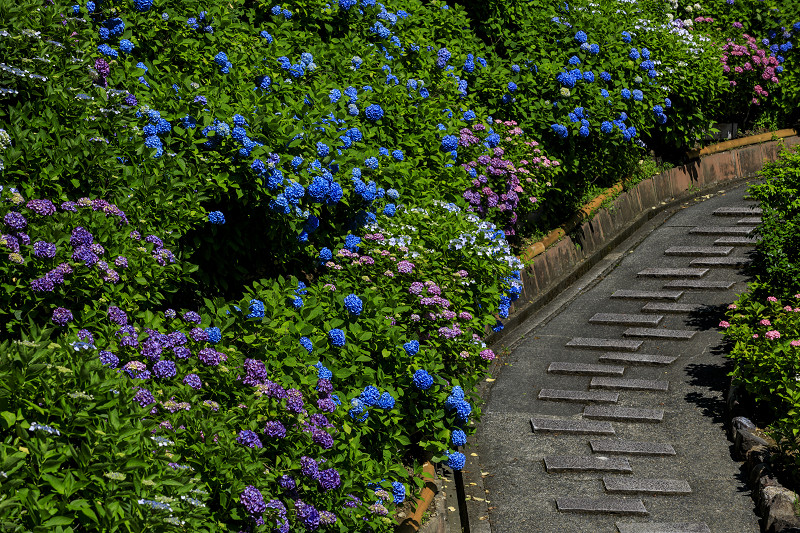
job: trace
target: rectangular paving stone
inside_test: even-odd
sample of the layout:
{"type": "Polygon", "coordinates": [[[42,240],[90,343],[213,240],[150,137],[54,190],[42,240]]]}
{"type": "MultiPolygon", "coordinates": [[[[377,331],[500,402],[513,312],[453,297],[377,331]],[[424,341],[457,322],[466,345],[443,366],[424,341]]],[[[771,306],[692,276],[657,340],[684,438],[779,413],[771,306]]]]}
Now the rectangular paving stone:
{"type": "Polygon", "coordinates": [[[625,473],[632,473],[632,469],[627,459],[623,457],[579,456],[549,456],[543,458],[547,472],[555,473],[562,472],[602,472],[625,473]]]}
{"type": "Polygon", "coordinates": [[[718,266],[721,267],[743,267],[750,263],[750,259],[745,257],[710,257],[706,258],[700,258],[692,260],[690,264],[694,265],[712,267],[718,266]]]}
{"type": "Polygon", "coordinates": [[[698,280],[692,280],[688,279],[686,280],[674,280],[665,284],[663,288],[674,288],[700,290],[729,290],[735,283],[731,281],[720,281],[698,280]]]}
{"type": "Polygon", "coordinates": [[[654,267],[652,268],[648,268],[637,273],[637,276],[644,277],[671,278],[699,278],[704,276],[709,270],[708,268],[660,268],[654,267]]]}
{"type": "Polygon", "coordinates": [[[590,443],[593,453],[616,454],[641,455],[654,456],[672,456],[677,454],[671,444],[661,443],[632,441],[620,439],[591,439],[590,443]]]}
{"type": "Polygon", "coordinates": [[[610,493],[629,494],[634,494],[643,493],[657,495],[666,495],[689,494],[692,492],[688,482],[683,480],[665,479],[653,479],[629,477],[603,477],[603,482],[605,490],[610,493]]]}
{"type": "Polygon", "coordinates": [[[670,256],[700,256],[704,257],[725,256],[729,255],[733,251],[734,247],[708,246],[674,246],[665,250],[664,254],[670,256]]]}
{"type": "Polygon", "coordinates": [[[575,420],[565,419],[531,418],[530,421],[534,432],[547,432],[573,434],[616,435],[613,427],[609,422],[605,421],[575,420]]]}
{"type": "Polygon", "coordinates": [[[663,522],[639,523],[618,523],[615,523],[619,533],[712,533],[706,523],[673,522],[667,523],[663,522]]]}
{"type": "Polygon", "coordinates": [[[566,362],[552,362],[547,369],[548,373],[559,374],[579,375],[600,376],[622,376],[626,367],[617,365],[566,362]]]}
{"type": "Polygon", "coordinates": [[[590,349],[627,351],[632,352],[638,350],[643,341],[638,341],[622,339],[590,338],[577,337],[572,339],[565,345],[568,347],[590,349]]]}
{"type": "Polygon", "coordinates": [[[683,291],[652,291],[630,290],[621,289],[614,292],[610,298],[627,299],[665,300],[677,300],[683,295],[683,291]]]}
{"type": "Polygon", "coordinates": [[[713,213],[713,215],[718,216],[746,216],[750,215],[754,216],[763,214],[761,208],[755,207],[744,206],[740,207],[723,207],[716,209],[713,213]]]}
{"type": "Polygon", "coordinates": [[[614,313],[597,313],[589,319],[589,323],[595,324],[614,325],[647,326],[656,326],[664,316],[654,315],[628,314],[614,313]]]}
{"type": "Polygon", "coordinates": [[[722,237],[715,240],[714,245],[719,246],[753,246],[758,243],[760,239],[757,237],[722,237]]]}
{"type": "Polygon", "coordinates": [[[762,221],[761,217],[747,217],[737,220],[737,224],[740,225],[757,225],[761,223],[762,221]]]}
{"type": "Polygon", "coordinates": [[[753,227],[729,226],[698,226],[689,230],[689,234],[712,235],[741,236],[748,236],[756,229],[753,227]]]}
{"type": "Polygon", "coordinates": [[[622,498],[612,497],[593,498],[583,497],[565,497],[556,499],[556,505],[558,510],[562,512],[584,513],[591,514],[617,514],[647,516],[648,513],[641,499],[622,498]]]}
{"type": "Polygon", "coordinates": [[[662,409],[649,409],[613,406],[599,405],[589,405],[584,408],[583,417],[588,419],[603,420],[626,422],[663,422],[664,412],[662,409]]]}
{"type": "Polygon", "coordinates": [[[668,365],[674,362],[679,356],[670,356],[650,354],[627,353],[621,352],[608,352],[600,356],[599,360],[602,362],[613,363],[620,363],[636,365],[668,365]]]}
{"type": "Polygon", "coordinates": [[[628,328],[623,332],[623,336],[628,337],[653,338],[676,340],[689,340],[695,335],[696,331],[688,330],[682,330],[659,328],[628,328]]]}
{"type": "Polygon", "coordinates": [[[641,312],[646,313],[668,313],[672,314],[687,313],[693,312],[703,307],[703,304],[666,303],[652,302],[642,307],[641,312]]]}
{"type": "Polygon", "coordinates": [[[559,401],[581,403],[616,403],[619,397],[619,393],[613,392],[596,390],[592,391],[567,390],[551,389],[543,389],[539,392],[538,399],[545,401],[559,401]]]}
{"type": "Polygon", "coordinates": [[[627,390],[660,391],[667,391],[669,386],[669,382],[664,380],[631,379],[627,378],[603,377],[592,377],[589,387],[591,389],[604,389],[627,390]]]}

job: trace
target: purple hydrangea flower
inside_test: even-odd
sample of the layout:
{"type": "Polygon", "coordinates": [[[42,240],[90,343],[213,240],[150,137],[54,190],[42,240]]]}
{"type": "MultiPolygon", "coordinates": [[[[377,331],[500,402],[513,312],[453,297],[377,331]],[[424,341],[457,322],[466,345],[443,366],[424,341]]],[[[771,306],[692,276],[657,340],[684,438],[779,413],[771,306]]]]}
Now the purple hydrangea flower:
{"type": "Polygon", "coordinates": [[[99,351],[99,359],[102,365],[112,368],[117,368],[119,364],[119,360],[117,356],[111,352],[103,350],[99,351]]]}
{"type": "Polygon", "coordinates": [[[325,491],[332,490],[340,486],[341,483],[340,476],[337,470],[333,468],[320,471],[317,479],[321,487],[325,491]]]}
{"type": "Polygon", "coordinates": [[[255,487],[249,484],[240,495],[240,501],[250,515],[254,516],[263,514],[266,509],[266,505],[262,493],[255,487]]]}
{"type": "Polygon", "coordinates": [[[50,216],[56,213],[56,207],[51,200],[43,199],[35,199],[29,201],[26,205],[27,208],[35,212],[36,214],[44,216],[50,216]]]}
{"type": "Polygon", "coordinates": [[[222,354],[211,348],[204,348],[198,353],[198,357],[202,362],[208,366],[218,366],[220,363],[222,354]]]}
{"type": "Polygon", "coordinates": [[[42,258],[51,258],[55,257],[57,249],[55,244],[44,241],[39,240],[39,241],[34,242],[33,249],[34,247],[34,256],[42,258]]]}
{"type": "Polygon", "coordinates": [[[238,443],[250,448],[254,448],[259,449],[263,447],[262,443],[255,432],[251,430],[241,430],[236,440],[238,443]]]}
{"type": "Polygon", "coordinates": [[[307,456],[301,456],[301,470],[302,474],[309,477],[313,479],[317,479],[319,474],[318,465],[314,459],[307,456]]]}
{"type": "Polygon", "coordinates": [[[157,378],[162,379],[166,379],[174,377],[176,374],[176,367],[174,362],[169,360],[158,360],[153,366],[153,372],[157,378]]]}
{"type": "Polygon", "coordinates": [[[125,326],[128,322],[128,318],[126,314],[123,310],[116,306],[109,306],[108,313],[109,319],[113,322],[121,326],[125,326]]]}
{"type": "Polygon", "coordinates": [[[200,379],[196,374],[192,373],[185,376],[183,380],[183,383],[189,386],[193,389],[198,390],[202,388],[202,383],[200,379]]]}
{"type": "Polygon", "coordinates": [[[265,426],[264,432],[268,437],[277,438],[284,438],[286,434],[286,429],[280,421],[268,421],[265,426]]]}
{"type": "Polygon", "coordinates": [[[14,211],[10,211],[5,215],[3,220],[6,225],[10,227],[15,231],[19,231],[23,229],[27,226],[27,221],[24,216],[19,213],[14,211]]]}
{"type": "Polygon", "coordinates": [[[58,325],[65,326],[69,322],[73,320],[73,315],[70,310],[62,307],[57,307],[53,312],[52,317],[52,321],[58,325]]]}

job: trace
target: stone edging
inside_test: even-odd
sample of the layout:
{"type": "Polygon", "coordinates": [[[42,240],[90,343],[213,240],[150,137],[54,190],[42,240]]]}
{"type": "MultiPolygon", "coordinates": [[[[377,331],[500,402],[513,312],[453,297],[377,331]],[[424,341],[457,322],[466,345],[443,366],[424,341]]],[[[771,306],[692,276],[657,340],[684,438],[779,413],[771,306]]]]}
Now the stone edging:
{"type": "MultiPolygon", "coordinates": [[[[763,142],[762,136],[754,136],[752,140],[757,143],[728,151],[711,154],[643,181],[633,188],[620,194],[609,208],[600,209],[592,218],[575,227],[568,236],[562,229],[563,238],[538,254],[532,264],[526,267],[522,277],[523,287],[520,297],[513,305],[503,331],[490,335],[485,342],[498,347],[510,333],[535,311],[546,304],[571,283],[597,263],[616,246],[660,211],[707,192],[716,187],[754,176],[763,167],[764,161],[775,161],[779,152],[779,141],[763,142]]],[[[800,137],[795,135],[781,139],[787,147],[800,145],[800,137]]]]}
{"type": "Polygon", "coordinates": [[[744,471],[756,505],[757,513],[761,516],[762,532],[767,533],[800,533],[800,519],[795,512],[798,502],[798,494],[782,486],[775,477],[769,465],[771,461],[770,444],[755,433],[756,426],[745,416],[736,416],[741,409],[739,402],[739,386],[731,385],[726,400],[726,426],[728,437],[733,443],[735,458],[744,461],[744,471]]]}

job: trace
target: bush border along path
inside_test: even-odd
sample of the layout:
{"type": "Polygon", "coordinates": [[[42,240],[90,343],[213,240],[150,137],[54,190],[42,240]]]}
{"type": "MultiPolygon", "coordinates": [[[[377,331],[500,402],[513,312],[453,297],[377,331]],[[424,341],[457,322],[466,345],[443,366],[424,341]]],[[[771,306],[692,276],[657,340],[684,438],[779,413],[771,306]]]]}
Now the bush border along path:
{"type": "Polygon", "coordinates": [[[608,208],[601,209],[589,220],[579,224],[599,204],[621,184],[611,188],[587,204],[564,227],[551,231],[542,241],[532,244],[520,258],[527,262],[534,259],[526,268],[522,277],[523,285],[521,297],[513,304],[504,331],[495,333],[487,339],[488,344],[501,348],[505,339],[527,318],[600,260],[616,246],[659,212],[688,199],[703,194],[722,183],[728,183],[754,176],[763,166],[765,160],[774,161],[778,157],[780,141],[787,146],[800,145],[800,138],[795,130],[782,130],[773,133],[763,134],[735,140],[742,141],[748,140],[750,144],[722,152],[710,153],[714,147],[730,146],[731,140],[704,148],[709,155],[700,154],[700,159],[657,175],[620,194],[608,208]],[[777,137],[782,140],[768,140],[777,137]]]}

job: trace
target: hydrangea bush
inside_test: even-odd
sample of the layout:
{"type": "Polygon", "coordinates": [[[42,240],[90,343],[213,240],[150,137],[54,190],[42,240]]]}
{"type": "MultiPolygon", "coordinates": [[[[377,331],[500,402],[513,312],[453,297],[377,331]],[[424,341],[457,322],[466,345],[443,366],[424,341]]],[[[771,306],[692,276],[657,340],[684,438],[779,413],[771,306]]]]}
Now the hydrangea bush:
{"type": "MultiPolygon", "coordinates": [[[[437,0],[241,2],[110,0],[79,3],[25,0],[0,7],[0,174],[1,376],[0,515],[4,528],[235,531],[390,531],[396,507],[423,485],[419,464],[428,458],[460,470],[466,461],[460,450],[481,414],[474,389],[496,354],[484,343],[488,331],[499,331],[521,291],[521,267],[508,242],[521,243],[534,210],[561,209],[591,181],[617,179],[648,149],[681,148],[705,130],[716,101],[743,88],[726,83],[720,38],[710,38],[716,15],[704,12],[702,22],[669,16],[678,4],[489,2],[462,7],[437,0]]],[[[791,29],[784,24],[781,36],[762,43],[782,66],[792,64],[791,29]],[[783,61],[772,48],[777,38],[787,50],[783,61]]],[[[772,101],[789,109],[782,79],[772,101]]],[[[757,36],[775,24],[740,28],[757,36]]]]}

